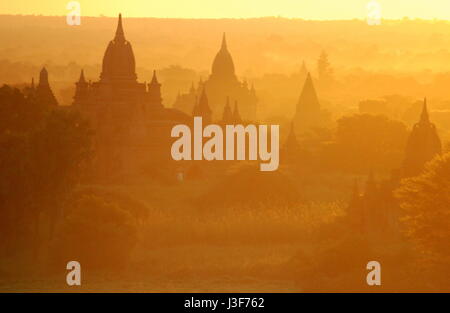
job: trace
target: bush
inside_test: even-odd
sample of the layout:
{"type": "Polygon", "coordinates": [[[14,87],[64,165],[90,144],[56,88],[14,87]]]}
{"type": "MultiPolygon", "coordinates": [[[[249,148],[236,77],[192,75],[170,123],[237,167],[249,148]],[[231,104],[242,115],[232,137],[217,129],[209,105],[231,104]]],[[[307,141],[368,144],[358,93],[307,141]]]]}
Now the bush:
{"type": "Polygon", "coordinates": [[[83,268],[97,270],[101,269],[105,270],[112,269],[116,270],[126,265],[137,240],[135,223],[131,214],[118,205],[107,201],[102,198],[92,195],[85,195],[74,202],[66,211],[56,233],[57,235],[54,241],[54,253],[55,259],[58,263],[73,260],[79,261],[83,268]]]}
{"type": "Polygon", "coordinates": [[[414,246],[420,256],[419,260],[422,267],[436,277],[436,282],[441,281],[442,286],[450,289],[450,284],[448,280],[450,273],[448,266],[450,262],[450,159],[450,152],[442,156],[439,156],[427,164],[425,170],[422,175],[415,177],[403,180],[396,194],[400,201],[400,205],[404,214],[402,221],[403,229],[406,236],[414,246]]]}

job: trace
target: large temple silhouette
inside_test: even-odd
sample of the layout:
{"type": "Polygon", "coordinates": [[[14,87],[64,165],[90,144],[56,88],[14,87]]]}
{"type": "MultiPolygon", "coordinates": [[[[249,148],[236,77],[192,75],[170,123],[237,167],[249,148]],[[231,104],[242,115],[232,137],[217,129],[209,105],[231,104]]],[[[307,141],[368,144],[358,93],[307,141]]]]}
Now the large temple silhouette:
{"type": "Polygon", "coordinates": [[[82,70],[76,86],[73,107],[80,111],[90,122],[95,133],[96,167],[109,175],[112,168],[117,173],[138,174],[153,166],[158,166],[170,160],[170,146],[171,142],[170,131],[174,124],[187,123],[191,120],[188,115],[177,110],[164,107],[161,96],[161,84],[158,82],[155,71],[149,84],[137,82],[135,59],[131,43],[126,40],[123,28],[121,14],[119,18],[115,37],[109,43],[104,54],[100,79],[92,83],[87,81],[82,70]]]}
{"type": "Polygon", "coordinates": [[[207,98],[208,98],[213,120],[218,121],[222,119],[224,110],[228,100],[235,104],[242,119],[248,121],[252,121],[256,120],[257,108],[258,99],[253,84],[250,88],[246,81],[241,82],[236,76],[234,62],[228,48],[225,34],[223,34],[222,44],[220,49],[216,55],[212,64],[211,73],[208,80],[199,82],[197,88],[192,84],[189,92],[185,94],[179,94],[173,106],[173,107],[190,114],[199,103],[202,94],[205,90],[207,98]]]}

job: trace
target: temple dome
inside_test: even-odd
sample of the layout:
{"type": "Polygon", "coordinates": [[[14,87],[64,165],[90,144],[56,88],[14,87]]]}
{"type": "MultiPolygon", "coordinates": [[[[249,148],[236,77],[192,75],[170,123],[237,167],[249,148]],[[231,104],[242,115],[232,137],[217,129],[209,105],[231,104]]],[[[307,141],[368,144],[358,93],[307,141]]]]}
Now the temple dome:
{"type": "Polygon", "coordinates": [[[102,67],[101,79],[102,81],[121,80],[119,81],[128,80],[135,81],[137,78],[135,70],[135,59],[131,44],[125,39],[122,23],[122,18],[120,13],[119,15],[119,19],[115,37],[108,45],[104,55],[102,67]]]}
{"type": "Polygon", "coordinates": [[[224,80],[231,79],[235,79],[235,70],[233,61],[230,53],[227,48],[225,33],[223,36],[222,45],[213,62],[212,67],[212,72],[211,76],[220,79],[224,80]]]}

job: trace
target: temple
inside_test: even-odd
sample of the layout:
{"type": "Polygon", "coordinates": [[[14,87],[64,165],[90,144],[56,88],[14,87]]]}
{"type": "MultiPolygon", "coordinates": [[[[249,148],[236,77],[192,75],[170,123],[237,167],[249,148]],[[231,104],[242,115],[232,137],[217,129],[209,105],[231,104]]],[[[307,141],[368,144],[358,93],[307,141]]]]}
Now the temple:
{"type": "Polygon", "coordinates": [[[180,94],[174,103],[173,107],[188,113],[192,112],[195,104],[195,97],[200,95],[203,89],[206,88],[209,101],[209,105],[212,111],[212,116],[213,120],[222,120],[223,105],[227,100],[239,103],[239,109],[240,117],[246,121],[252,121],[256,120],[257,106],[258,101],[255,90],[253,86],[249,87],[246,81],[243,82],[239,81],[235,73],[235,68],[233,60],[228,48],[225,34],[223,34],[222,43],[220,49],[214,58],[209,78],[205,82],[200,81],[196,89],[193,85],[187,94],[180,94]]]}
{"type": "Polygon", "coordinates": [[[202,117],[203,123],[204,124],[210,124],[212,121],[212,112],[209,106],[209,103],[205,88],[203,88],[203,90],[199,100],[195,105],[192,114],[193,117],[202,117]]]}
{"type": "Polygon", "coordinates": [[[166,164],[170,159],[170,131],[173,125],[190,121],[190,116],[177,110],[165,108],[161,96],[161,85],[158,81],[155,71],[149,84],[137,82],[135,59],[131,43],[126,39],[120,14],[114,38],[110,41],[104,54],[100,79],[92,83],[87,81],[82,70],[77,85],[72,106],[88,118],[95,133],[96,168],[103,169],[106,175],[112,174],[109,169],[114,168],[116,173],[133,175],[151,167],[166,164]]]}
{"type": "Polygon", "coordinates": [[[426,99],[425,99],[419,122],[414,125],[407,142],[404,161],[400,170],[394,170],[390,178],[376,183],[373,173],[370,174],[363,192],[355,185],[352,196],[349,203],[347,216],[350,222],[360,230],[361,234],[366,234],[370,235],[384,233],[394,230],[398,227],[397,223],[400,212],[398,204],[394,196],[394,191],[399,185],[400,179],[420,175],[423,171],[425,164],[441,153],[441,143],[435,125],[430,122],[426,99]]]}
{"type": "MultiPolygon", "coordinates": [[[[36,100],[40,103],[44,103],[50,106],[55,106],[59,105],[53,93],[49,84],[48,75],[48,73],[45,67],[43,67],[40,73],[39,80],[38,84],[35,90],[35,94],[36,100]]],[[[32,87],[34,90],[34,81],[32,81],[32,87]]]]}
{"type": "Polygon", "coordinates": [[[423,170],[425,163],[426,163],[442,152],[442,145],[434,124],[430,122],[426,99],[425,99],[419,122],[414,125],[407,142],[405,154],[405,158],[403,163],[402,172],[403,177],[417,176],[423,170]]]}
{"type": "Polygon", "coordinates": [[[323,126],[323,115],[315,88],[313,82],[311,75],[308,72],[305,82],[298,102],[296,107],[296,111],[294,119],[296,130],[299,134],[304,133],[314,128],[323,126]]]}

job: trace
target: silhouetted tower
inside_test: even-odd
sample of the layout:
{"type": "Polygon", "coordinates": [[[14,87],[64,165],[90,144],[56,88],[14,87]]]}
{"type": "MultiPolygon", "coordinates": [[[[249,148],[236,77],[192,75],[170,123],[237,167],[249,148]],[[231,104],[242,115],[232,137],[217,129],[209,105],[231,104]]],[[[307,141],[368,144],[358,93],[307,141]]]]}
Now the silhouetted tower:
{"type": "Polygon", "coordinates": [[[221,47],[214,58],[211,69],[211,74],[204,84],[208,91],[208,95],[213,113],[218,115],[217,119],[221,119],[222,107],[218,105],[228,96],[232,99],[238,100],[240,105],[239,110],[241,115],[244,120],[254,120],[256,117],[256,110],[257,98],[255,94],[255,90],[250,90],[247,81],[240,82],[236,75],[234,61],[228,49],[226,37],[224,32],[222,39],[221,47]]]}
{"type": "Polygon", "coordinates": [[[194,117],[202,117],[203,124],[210,124],[212,121],[212,112],[209,106],[208,100],[205,89],[204,87],[203,90],[197,105],[194,107],[193,114],[194,117]]]}
{"type": "Polygon", "coordinates": [[[231,124],[234,122],[233,119],[233,115],[232,110],[230,105],[230,101],[229,97],[227,97],[226,104],[224,108],[222,120],[223,123],[227,124],[231,124]]]}
{"type": "Polygon", "coordinates": [[[232,59],[231,55],[228,50],[227,45],[225,33],[223,35],[221,48],[217,54],[212,64],[211,79],[215,80],[215,79],[223,81],[236,81],[237,79],[235,74],[235,70],[234,63],[232,59]]]}
{"type": "Polygon", "coordinates": [[[192,112],[193,92],[199,97],[204,87],[207,89],[209,102],[213,115],[214,119],[221,120],[222,118],[223,108],[222,104],[224,99],[228,96],[239,101],[240,106],[239,110],[241,115],[244,120],[255,120],[256,116],[258,99],[254,88],[249,88],[247,81],[241,82],[237,77],[235,71],[235,66],[231,55],[228,49],[227,39],[224,32],[222,39],[220,48],[213,60],[211,68],[211,73],[205,82],[200,78],[196,91],[193,88],[187,93],[180,96],[173,105],[173,107],[188,113],[192,112]]]}
{"type": "Polygon", "coordinates": [[[297,130],[301,133],[305,132],[315,127],[321,126],[322,122],[321,111],[320,104],[313,83],[310,73],[308,73],[296,108],[296,114],[294,118],[297,130]]]}
{"type": "Polygon", "coordinates": [[[82,104],[87,101],[89,94],[88,96],[89,90],[89,85],[87,81],[85,79],[84,72],[82,69],[80,75],[79,81],[75,83],[76,87],[75,95],[74,96],[74,100],[78,103],[82,104]]]}
{"type": "Polygon", "coordinates": [[[48,73],[45,67],[41,70],[40,74],[39,81],[38,85],[36,89],[36,100],[40,103],[44,105],[52,106],[56,106],[59,104],[58,103],[53,93],[49,84],[48,75],[48,73]]]}
{"type": "Polygon", "coordinates": [[[423,108],[419,122],[414,125],[408,139],[405,154],[405,158],[403,164],[403,176],[406,177],[415,176],[421,173],[426,163],[442,152],[442,145],[434,124],[430,122],[427,106],[427,102],[425,97],[423,108]]]}
{"type": "Polygon", "coordinates": [[[112,178],[124,175],[142,175],[142,168],[156,167],[172,160],[169,153],[172,139],[168,134],[174,125],[189,123],[191,110],[187,114],[174,109],[164,108],[161,98],[160,84],[154,74],[150,83],[138,82],[135,69],[135,60],[131,44],[125,38],[121,15],[119,15],[117,27],[113,38],[108,44],[104,54],[101,72],[99,80],[88,84],[88,94],[86,102],[78,101],[87,83],[83,73],[78,81],[76,95],[73,104],[90,123],[94,132],[94,141],[96,156],[94,161],[96,170],[99,175],[112,178]]]}
{"type": "Polygon", "coordinates": [[[131,44],[125,38],[122,23],[122,17],[120,13],[115,36],[113,40],[111,40],[105,52],[103,60],[101,78],[101,82],[125,82],[136,81],[137,77],[135,70],[135,59],[131,44]]]}
{"type": "Polygon", "coordinates": [[[151,81],[148,85],[148,91],[149,101],[150,107],[155,108],[161,108],[162,106],[161,88],[161,84],[158,81],[156,75],[156,71],[153,71],[153,76],[151,81]]]}

